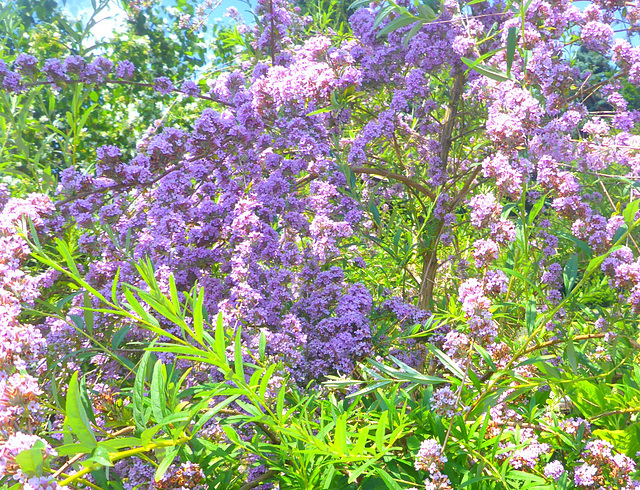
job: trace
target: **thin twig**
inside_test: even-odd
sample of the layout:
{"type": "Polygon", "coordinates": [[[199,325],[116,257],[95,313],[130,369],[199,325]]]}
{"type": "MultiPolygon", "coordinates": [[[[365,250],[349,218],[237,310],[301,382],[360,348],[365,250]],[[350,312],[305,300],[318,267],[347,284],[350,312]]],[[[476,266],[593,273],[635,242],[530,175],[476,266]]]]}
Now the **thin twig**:
{"type": "Polygon", "coordinates": [[[640,412],[640,407],[635,407],[637,408],[632,408],[612,410],[590,417],[590,420],[595,420],[604,417],[614,415],[619,415],[629,413],[640,412]]]}
{"type": "Polygon", "coordinates": [[[525,350],[522,354],[525,355],[537,350],[543,349],[549,347],[565,342],[569,340],[573,341],[577,341],[601,338],[605,337],[606,333],[598,333],[596,334],[589,334],[579,335],[574,337],[570,339],[556,339],[545,342],[529,348],[525,350]]]}
{"type": "MultiPolygon", "coordinates": [[[[81,80],[70,80],[56,82],[40,81],[28,83],[22,86],[26,88],[48,85],[50,86],[58,83],[71,84],[79,84],[84,83],[88,85],[92,85],[92,83],[81,80]]],[[[107,84],[130,85],[145,88],[153,88],[153,83],[138,82],[108,79],[103,82],[107,84]]],[[[212,101],[229,107],[234,107],[234,104],[210,97],[197,94],[199,95],[194,95],[195,98],[212,101]]],[[[186,95],[186,92],[174,88],[172,91],[186,95]]]]}
{"type": "MultiPolygon", "coordinates": [[[[407,177],[384,169],[365,167],[351,167],[351,170],[356,174],[364,174],[375,175],[398,181],[428,197],[432,200],[435,200],[435,194],[424,186],[407,177]]],[[[318,173],[311,173],[295,181],[295,187],[297,188],[319,177],[318,173]]]]}

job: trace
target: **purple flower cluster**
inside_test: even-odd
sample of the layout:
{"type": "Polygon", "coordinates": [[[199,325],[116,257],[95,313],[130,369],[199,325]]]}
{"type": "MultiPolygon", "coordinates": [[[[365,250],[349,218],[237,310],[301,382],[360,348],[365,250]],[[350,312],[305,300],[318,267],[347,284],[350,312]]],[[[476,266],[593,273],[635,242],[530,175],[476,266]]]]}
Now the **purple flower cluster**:
{"type": "Polygon", "coordinates": [[[618,453],[614,450],[612,444],[603,440],[595,439],[587,443],[581,455],[584,463],[574,471],[574,481],[577,487],[589,487],[595,485],[605,488],[636,488],[640,486],[640,482],[633,479],[636,469],[636,463],[626,455],[618,453]]]}
{"type": "Polygon", "coordinates": [[[33,448],[37,441],[42,447],[41,454],[43,459],[51,458],[57,456],[56,452],[48,443],[38,436],[18,432],[8,437],[6,440],[0,440],[0,480],[7,476],[11,476],[11,479],[23,485],[20,488],[48,489],[57,490],[59,487],[51,477],[30,477],[22,473],[16,461],[16,456],[22,452],[33,448]]]}
{"type": "Polygon", "coordinates": [[[3,60],[0,60],[0,87],[1,87],[8,92],[20,92],[22,88],[21,77],[18,72],[11,71],[3,60]]]}
{"type": "Polygon", "coordinates": [[[451,387],[448,386],[434,390],[430,403],[432,411],[442,417],[452,418],[456,413],[457,408],[456,405],[456,395],[451,388],[451,387]]]}
{"type": "Polygon", "coordinates": [[[427,471],[433,474],[440,471],[448,460],[444,453],[442,446],[436,439],[427,439],[421,442],[420,449],[415,458],[415,463],[414,465],[417,470],[427,471]]]}
{"type": "Polygon", "coordinates": [[[565,469],[561,462],[557,460],[553,460],[544,467],[544,474],[546,477],[556,481],[560,478],[565,471],[565,469]]]}
{"type": "MultiPolygon", "coordinates": [[[[32,325],[22,323],[19,319],[23,304],[33,305],[36,298],[39,294],[40,285],[48,279],[51,274],[35,277],[26,274],[21,268],[28,255],[29,250],[25,241],[18,233],[17,226],[29,219],[41,230],[43,226],[42,216],[53,212],[53,204],[49,199],[41,195],[34,194],[25,199],[7,199],[0,213],[0,439],[13,434],[17,427],[25,427],[40,420],[41,408],[38,402],[41,391],[36,378],[32,376],[38,366],[38,362],[46,344],[39,329],[32,325]]],[[[0,193],[6,195],[6,189],[0,188],[0,193]]]]}
{"type": "Polygon", "coordinates": [[[458,293],[460,302],[462,303],[462,309],[466,315],[471,336],[482,343],[487,343],[492,341],[497,334],[497,326],[490,311],[492,304],[491,300],[486,295],[482,283],[476,279],[472,278],[465,281],[461,284],[458,293]]]}
{"type": "Polygon", "coordinates": [[[429,477],[425,482],[425,489],[432,490],[451,490],[452,488],[448,477],[441,472],[447,460],[442,447],[438,441],[434,439],[427,439],[422,441],[420,448],[415,459],[415,469],[429,472],[429,477]]]}
{"type": "Polygon", "coordinates": [[[173,84],[171,80],[167,77],[159,77],[154,80],[153,89],[161,95],[167,95],[171,93],[175,89],[173,84]]]}
{"type": "MultiPolygon", "coordinates": [[[[60,190],[68,201],[62,211],[72,217],[83,232],[79,242],[95,258],[86,271],[87,280],[106,291],[115,271],[120,268],[122,281],[139,282],[122,251],[107,235],[96,233],[96,227],[109,225],[120,242],[129,241],[136,257],[149,256],[155,264],[159,283],[172,272],[179,290],[188,292],[196,282],[205,289],[205,305],[211,314],[222,312],[229,326],[242,322],[248,348],[254,348],[260,331],[267,333],[269,352],[284,360],[298,379],[304,380],[331,372],[351,372],[357,360],[370,353],[372,297],[363,285],[346,283],[342,270],[328,264],[342,253],[341,242],[352,237],[362,216],[355,202],[338,191],[346,182],[337,170],[327,142],[326,116],[308,116],[310,105],[327,103],[332,92],[358,83],[358,73],[349,57],[329,50],[330,40],[319,36],[294,49],[286,67],[274,65],[249,82],[239,70],[213,82],[211,94],[230,107],[221,113],[207,108],[195,122],[190,132],[168,127],[139,144],[139,154],[127,161],[117,146],[98,147],[95,176],[68,169],[62,172],[60,190]],[[316,176],[307,186],[298,186],[297,180],[305,173],[316,176]]],[[[172,82],[165,77],[155,80],[154,88],[162,94],[174,89],[172,82]]],[[[51,323],[51,335],[71,340],[64,326],[51,323]]],[[[182,91],[195,95],[198,86],[186,81],[182,91]]],[[[144,337],[144,333],[131,331],[130,337],[144,337]]],[[[118,369],[107,362],[101,369],[118,369]]]]}

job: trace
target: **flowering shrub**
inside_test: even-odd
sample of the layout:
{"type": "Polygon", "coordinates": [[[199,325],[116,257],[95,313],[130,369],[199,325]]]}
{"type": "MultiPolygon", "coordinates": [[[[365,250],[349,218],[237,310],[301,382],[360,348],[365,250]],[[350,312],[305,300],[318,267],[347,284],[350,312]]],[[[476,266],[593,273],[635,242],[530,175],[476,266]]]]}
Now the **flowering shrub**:
{"type": "MultiPolygon", "coordinates": [[[[71,157],[43,192],[13,197],[1,190],[2,339],[0,387],[0,481],[8,488],[427,488],[638,488],[640,386],[636,363],[640,288],[637,114],[628,95],[638,80],[640,48],[615,35],[621,26],[631,34],[640,19],[635,5],[596,1],[582,10],[565,1],[506,4],[499,2],[355,2],[345,26],[339,5],[293,7],[287,0],[259,0],[254,25],[245,25],[235,10],[237,48],[230,67],[198,82],[148,74],[131,60],[73,55],[40,59],[27,52],[0,61],[0,85],[14,106],[29,105],[31,94],[49,89],[51,100],[74,90],[68,134],[77,136],[96,107],[82,94],[127,87],[194,105],[199,113],[172,126],[159,118],[133,144],[98,144],[86,162],[71,143],[62,150],[71,157]],[[610,59],[607,72],[596,77],[575,65],[575,47],[610,59]],[[315,20],[337,30],[316,32],[315,20]]],[[[178,18],[184,28],[204,23],[209,2],[178,18]]],[[[135,17],[149,7],[137,1],[129,7],[135,17]]]]}

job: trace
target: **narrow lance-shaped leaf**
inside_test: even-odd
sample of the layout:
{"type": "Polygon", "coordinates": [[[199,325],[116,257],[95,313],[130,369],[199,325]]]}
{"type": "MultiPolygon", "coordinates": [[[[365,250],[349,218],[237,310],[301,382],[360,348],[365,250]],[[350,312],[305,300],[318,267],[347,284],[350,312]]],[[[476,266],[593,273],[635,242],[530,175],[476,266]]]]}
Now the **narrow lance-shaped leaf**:
{"type": "Polygon", "coordinates": [[[133,400],[133,415],[134,421],[138,430],[145,430],[148,420],[145,414],[144,403],[144,390],[145,386],[147,369],[151,352],[147,351],[143,356],[138,367],[135,380],[132,398],[133,400]]]}
{"type": "Polygon", "coordinates": [[[166,405],[167,401],[166,396],[166,385],[167,379],[166,368],[161,360],[155,362],[152,378],[150,395],[152,411],[157,422],[161,420],[170,413],[166,405]]]}
{"type": "Polygon", "coordinates": [[[510,79],[508,74],[496,68],[478,63],[472,60],[463,57],[461,59],[467,66],[480,74],[489,78],[500,82],[505,81],[510,79]]]}
{"type": "Polygon", "coordinates": [[[564,279],[564,283],[567,297],[569,295],[575,283],[577,277],[578,267],[578,259],[576,254],[573,254],[565,266],[563,275],[564,279]]]}
{"type": "Polygon", "coordinates": [[[234,361],[235,371],[240,380],[244,381],[245,377],[244,372],[244,364],[242,352],[241,333],[241,328],[239,325],[235,336],[234,355],[234,361]]]}
{"type": "Polygon", "coordinates": [[[204,330],[203,323],[203,312],[204,292],[204,288],[199,288],[196,299],[194,303],[193,310],[193,324],[195,336],[197,341],[201,344],[203,344],[203,334],[204,330]]]}
{"type": "Polygon", "coordinates": [[[403,27],[410,25],[414,23],[419,19],[410,14],[404,14],[397,17],[391,21],[382,29],[378,33],[376,37],[378,38],[383,37],[388,34],[403,27]]]}
{"type": "Polygon", "coordinates": [[[97,443],[89,422],[89,420],[81,401],[78,379],[78,372],[75,372],[70,379],[67,394],[66,405],[65,409],[66,413],[66,422],[81,443],[91,447],[96,447],[97,443]]]}
{"type": "Polygon", "coordinates": [[[513,63],[516,49],[517,37],[517,32],[516,27],[512,27],[508,29],[507,42],[507,51],[506,55],[507,73],[507,77],[509,77],[511,72],[511,68],[513,63]]]}

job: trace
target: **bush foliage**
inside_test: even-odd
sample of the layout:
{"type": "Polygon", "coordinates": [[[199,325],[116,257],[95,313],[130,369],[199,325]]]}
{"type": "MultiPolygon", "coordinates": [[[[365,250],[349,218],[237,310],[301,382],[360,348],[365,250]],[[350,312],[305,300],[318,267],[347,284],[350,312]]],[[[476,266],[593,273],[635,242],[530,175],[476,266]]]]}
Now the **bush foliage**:
{"type": "Polygon", "coordinates": [[[93,488],[98,489],[412,489],[638,489],[640,386],[638,319],[640,312],[640,143],[637,87],[640,83],[640,47],[636,47],[640,8],[637,3],[599,0],[580,7],[567,0],[317,1],[259,0],[254,10],[228,9],[229,23],[214,23],[216,2],[163,4],[138,0],[120,2],[128,17],[125,29],[98,43],[91,32],[109,4],[102,0],[87,21],[71,21],[52,1],[0,3],[0,171],[0,484],[5,489],[93,488]]]}

